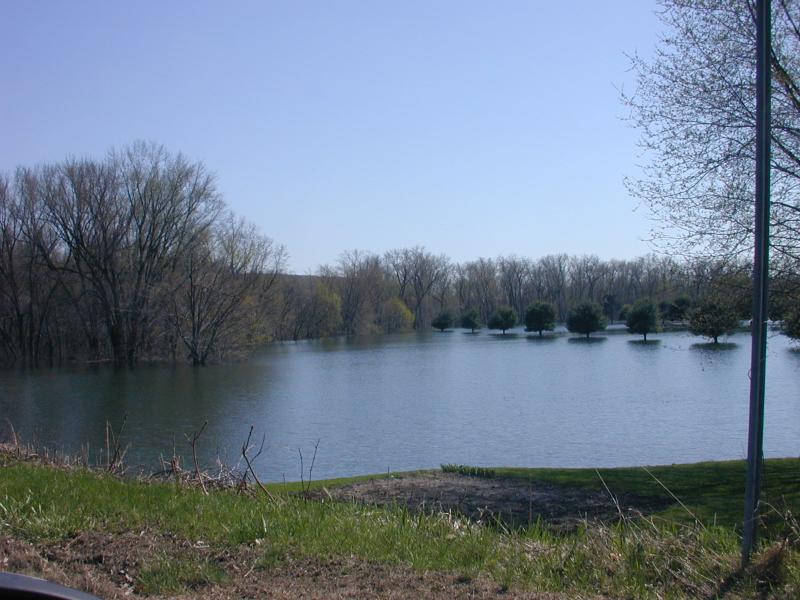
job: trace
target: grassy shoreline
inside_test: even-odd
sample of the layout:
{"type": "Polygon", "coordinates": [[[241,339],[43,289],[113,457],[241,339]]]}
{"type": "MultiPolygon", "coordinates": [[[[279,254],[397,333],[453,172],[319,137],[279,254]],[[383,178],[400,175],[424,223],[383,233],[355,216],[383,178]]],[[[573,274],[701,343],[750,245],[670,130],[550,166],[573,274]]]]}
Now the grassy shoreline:
{"type": "MultiPolygon", "coordinates": [[[[670,504],[664,511],[611,524],[585,523],[574,532],[554,532],[543,522],[516,531],[476,524],[455,515],[415,513],[402,506],[378,507],[326,500],[310,500],[299,494],[300,484],[269,484],[267,494],[241,495],[232,490],[210,491],[168,483],[138,483],[82,469],[65,470],[6,458],[0,468],[0,537],[50,551],[92,532],[103,532],[103,544],[112,544],[112,538],[139,532],[150,539],[154,551],[134,561],[129,575],[133,593],[141,595],[182,593],[203,588],[203,595],[241,584],[239,577],[220,556],[253,556],[250,577],[275,578],[287,565],[302,561],[355,561],[392,569],[452,574],[453,581],[489,581],[498,589],[522,594],[531,591],[559,592],[570,598],[598,594],[610,597],[663,598],[728,597],[791,598],[800,595],[800,532],[791,514],[800,514],[800,459],[766,460],[764,498],[771,505],[767,512],[769,527],[756,560],[748,571],[739,571],[738,528],[745,465],[740,461],[634,469],[485,469],[475,474],[576,487],[608,487],[613,494],[662,495],[670,504]],[[186,542],[175,552],[174,540],[186,542]]],[[[312,482],[312,489],[333,488],[371,476],[312,482]]]]}
{"type": "MultiPolygon", "coordinates": [[[[682,523],[698,520],[706,524],[714,524],[736,528],[740,526],[742,521],[746,465],[744,460],[732,460],[656,466],[589,469],[585,468],[524,468],[502,467],[491,468],[484,475],[537,481],[567,486],[601,490],[608,486],[612,493],[624,493],[664,499],[671,505],[666,509],[658,512],[657,516],[682,523]],[[683,508],[671,495],[681,500],[683,508]],[[688,514],[687,507],[694,515],[688,514]]],[[[761,500],[766,506],[766,519],[787,511],[800,516],[800,458],[775,458],[765,460],[761,500]]],[[[454,470],[458,472],[459,466],[454,464],[454,470]]]]}

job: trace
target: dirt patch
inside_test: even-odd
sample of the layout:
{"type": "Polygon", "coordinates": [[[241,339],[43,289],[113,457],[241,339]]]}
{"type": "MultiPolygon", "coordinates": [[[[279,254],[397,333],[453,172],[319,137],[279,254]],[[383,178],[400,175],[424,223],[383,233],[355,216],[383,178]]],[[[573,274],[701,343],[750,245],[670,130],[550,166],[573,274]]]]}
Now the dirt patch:
{"type": "Polygon", "coordinates": [[[266,551],[262,546],[242,546],[233,551],[214,550],[203,544],[145,532],[115,535],[86,532],[56,543],[35,544],[12,538],[0,538],[0,570],[31,575],[84,591],[107,600],[146,596],[137,583],[155,555],[165,554],[186,560],[212,561],[225,573],[226,581],[222,584],[199,584],[162,597],[225,600],[237,598],[326,598],[339,599],[362,598],[476,599],[497,597],[538,600],[559,600],[563,595],[507,590],[486,579],[474,579],[450,573],[416,571],[404,566],[370,562],[350,557],[336,560],[295,559],[287,558],[265,567],[263,561],[266,551]]]}
{"type": "Polygon", "coordinates": [[[484,478],[432,471],[370,480],[315,493],[317,498],[326,493],[337,500],[383,505],[400,504],[416,511],[455,512],[474,520],[489,523],[500,521],[515,527],[528,525],[539,520],[549,526],[559,529],[570,529],[583,520],[613,521],[620,518],[620,510],[625,516],[654,511],[666,507],[652,499],[627,495],[618,497],[619,509],[608,493],[588,489],[574,488],[533,481],[529,482],[508,478],[484,478]]]}

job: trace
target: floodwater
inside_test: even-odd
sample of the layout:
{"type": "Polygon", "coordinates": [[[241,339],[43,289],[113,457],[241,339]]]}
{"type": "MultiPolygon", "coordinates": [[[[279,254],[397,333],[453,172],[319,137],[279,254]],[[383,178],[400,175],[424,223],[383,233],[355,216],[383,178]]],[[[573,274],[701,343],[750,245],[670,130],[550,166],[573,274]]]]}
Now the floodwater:
{"type": "MultiPolygon", "coordinates": [[[[174,450],[188,458],[186,435],[209,423],[197,445],[202,462],[219,457],[233,465],[252,424],[257,446],[264,435],[264,451],[254,465],[265,481],[299,480],[301,451],[307,477],[316,441],[320,441],[312,476],[317,478],[433,467],[445,464],[570,467],[642,465],[743,458],[746,454],[750,334],[734,334],[716,348],[687,333],[655,334],[647,345],[620,331],[597,334],[589,341],[561,333],[540,339],[516,329],[505,335],[462,331],[414,333],[360,339],[271,344],[250,361],[202,368],[150,366],[123,373],[105,367],[0,372],[0,431],[7,429],[6,418],[24,440],[43,443],[74,452],[86,443],[93,458],[104,444],[106,420],[117,427],[127,415],[123,436],[129,464],[155,468],[161,455],[169,458],[174,450]]],[[[773,334],[768,343],[765,456],[800,456],[800,351],[784,336],[773,334]]]]}

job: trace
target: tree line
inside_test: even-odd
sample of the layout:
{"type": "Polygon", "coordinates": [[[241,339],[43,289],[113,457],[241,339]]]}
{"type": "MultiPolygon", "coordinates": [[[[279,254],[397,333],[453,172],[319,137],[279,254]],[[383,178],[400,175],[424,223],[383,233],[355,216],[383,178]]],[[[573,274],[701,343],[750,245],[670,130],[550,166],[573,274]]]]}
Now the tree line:
{"type": "MultiPolygon", "coordinates": [[[[335,335],[361,335],[427,328],[442,314],[486,325],[504,307],[522,316],[533,302],[550,303],[558,321],[566,321],[571,307],[592,302],[611,321],[623,318],[626,306],[644,298],[656,303],[661,313],[675,316],[704,299],[719,298],[745,319],[751,304],[749,264],[718,260],[678,260],[669,256],[650,255],[630,260],[602,260],[596,256],[549,255],[536,259],[513,255],[459,262],[419,247],[395,249],[384,253],[345,251],[334,264],[321,266],[314,274],[298,276],[286,272],[286,250],[227,209],[206,166],[157,145],[139,142],[98,160],[70,158],[56,164],[18,168],[12,176],[0,175],[0,359],[3,363],[30,366],[99,361],[130,367],[143,360],[188,361],[195,365],[243,355],[268,341],[309,339],[335,335]]],[[[773,318],[796,309],[800,280],[797,273],[783,273],[773,281],[773,318]]]]}
{"type": "MultiPolygon", "coordinates": [[[[733,305],[716,299],[705,299],[695,306],[685,297],[681,297],[674,303],[662,302],[658,305],[647,299],[638,300],[635,304],[624,306],[619,315],[630,333],[642,335],[645,343],[648,334],[660,332],[667,321],[685,323],[692,334],[711,338],[716,345],[720,336],[730,334],[741,326],[742,318],[733,305]]],[[[607,329],[608,320],[600,305],[592,302],[582,302],[569,310],[564,324],[569,332],[584,335],[587,339],[593,333],[607,329]]],[[[525,327],[525,331],[537,333],[541,338],[546,331],[554,331],[557,322],[555,306],[547,302],[536,301],[528,307],[521,320],[525,327]]],[[[456,324],[474,333],[483,327],[476,310],[472,309],[463,314],[457,322],[449,312],[441,312],[432,322],[432,326],[442,332],[456,324]]],[[[496,309],[486,324],[490,330],[499,330],[505,335],[506,331],[520,324],[520,319],[515,310],[507,306],[496,309]]],[[[795,312],[784,320],[784,333],[794,339],[800,339],[800,313],[795,312]]]]}
{"type": "MultiPolygon", "coordinates": [[[[596,256],[549,255],[536,259],[513,256],[503,256],[459,263],[417,247],[389,251],[382,255],[363,252],[345,252],[336,264],[324,266],[312,277],[285,279],[280,286],[276,300],[282,308],[275,339],[315,338],[333,334],[357,335],[410,329],[447,328],[455,324],[474,330],[483,326],[505,330],[514,326],[539,302],[552,307],[554,322],[567,322],[572,309],[585,304],[594,305],[606,321],[626,320],[626,313],[639,301],[653,302],[660,320],[679,321],[688,319],[691,311],[709,302],[716,302],[737,319],[749,318],[752,299],[750,264],[701,259],[691,261],[651,255],[630,260],[602,260],[596,256]]],[[[797,311],[800,294],[800,276],[784,273],[773,282],[771,318],[779,320],[797,311]]]]}
{"type": "Polygon", "coordinates": [[[270,337],[256,315],[271,294],[284,265],[285,251],[227,210],[206,167],[154,144],[136,143],[101,160],[73,158],[35,168],[19,167],[13,177],[0,176],[0,350],[4,361],[26,366],[58,364],[71,360],[110,361],[119,366],[133,366],[141,359],[184,359],[200,365],[216,354],[261,343],[270,337]]]}

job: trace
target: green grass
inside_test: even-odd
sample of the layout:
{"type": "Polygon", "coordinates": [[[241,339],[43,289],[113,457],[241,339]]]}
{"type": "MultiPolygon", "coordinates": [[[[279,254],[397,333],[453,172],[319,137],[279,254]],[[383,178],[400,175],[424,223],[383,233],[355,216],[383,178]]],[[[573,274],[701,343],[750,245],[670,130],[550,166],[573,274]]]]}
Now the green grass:
{"type": "Polygon", "coordinates": [[[453,473],[466,476],[485,478],[493,478],[497,476],[497,471],[493,469],[481,467],[475,467],[463,465],[451,464],[444,464],[440,466],[442,471],[448,473],[453,473]]]}
{"type": "MultiPolygon", "coordinates": [[[[242,543],[265,549],[259,568],[274,568],[286,557],[356,557],[417,568],[448,571],[470,577],[483,574],[506,586],[583,595],[641,598],[689,598],[714,595],[721,585],[730,586],[736,597],[753,597],[762,588],[788,598],[800,593],[800,563],[795,530],[791,542],[781,553],[779,575],[770,579],[757,570],[737,574],[739,538],[731,523],[741,501],[737,486],[741,463],[709,463],[656,468],[651,471],[704,518],[716,513],[718,526],[685,526],[686,520],[633,520],[610,526],[588,525],[570,533],[557,533],[540,526],[508,533],[451,516],[415,514],[402,507],[376,508],[336,502],[305,501],[302,497],[281,495],[278,502],[238,495],[231,491],[215,492],[207,496],[199,490],[166,483],[150,484],[127,482],[81,470],[66,471],[20,462],[0,467],[0,536],[13,536],[35,542],[61,540],[85,531],[149,531],[193,541],[203,540],[216,549],[232,550],[242,543]]],[[[157,554],[139,572],[137,584],[145,593],[163,594],[213,583],[224,584],[227,576],[214,562],[157,554]]],[[[593,487],[602,486],[594,470],[494,469],[496,476],[533,478],[560,484],[593,487]]],[[[771,495],[785,495],[790,506],[796,506],[798,495],[798,460],[768,461],[766,482],[771,495]]],[[[658,494],[649,475],[638,469],[601,470],[606,483],[616,493],[658,494]]],[[[331,480],[314,485],[334,486],[348,480],[331,480]]]]}
{"type": "Polygon", "coordinates": [[[230,577],[217,565],[208,559],[194,560],[184,557],[174,557],[161,553],[144,565],[136,580],[138,591],[146,595],[161,595],[178,593],[188,590],[195,590],[210,584],[224,584],[230,577]]]}
{"type": "MultiPolygon", "coordinates": [[[[703,523],[734,527],[742,523],[746,467],[745,461],[723,461],[642,468],[592,469],[547,469],[493,468],[495,476],[518,478],[570,486],[603,490],[603,479],[613,494],[634,494],[667,502],[671,506],[657,514],[668,519],[686,523],[694,519],[671,496],[676,496],[703,523]]],[[[764,513],[773,526],[780,526],[781,519],[770,519],[774,515],[788,511],[800,516],[800,458],[768,459],[764,465],[761,499],[765,506],[764,513]]]]}

